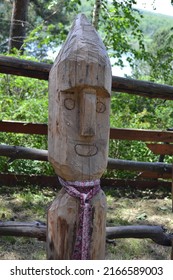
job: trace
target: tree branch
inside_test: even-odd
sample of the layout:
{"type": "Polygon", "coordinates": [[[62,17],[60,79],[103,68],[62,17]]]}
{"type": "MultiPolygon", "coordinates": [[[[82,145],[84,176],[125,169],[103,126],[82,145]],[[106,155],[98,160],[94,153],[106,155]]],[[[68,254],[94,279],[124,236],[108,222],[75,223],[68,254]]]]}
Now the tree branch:
{"type": "Polygon", "coordinates": [[[93,14],[92,23],[96,30],[98,29],[99,15],[101,7],[101,0],[95,0],[94,8],[93,10],[93,14]]]}

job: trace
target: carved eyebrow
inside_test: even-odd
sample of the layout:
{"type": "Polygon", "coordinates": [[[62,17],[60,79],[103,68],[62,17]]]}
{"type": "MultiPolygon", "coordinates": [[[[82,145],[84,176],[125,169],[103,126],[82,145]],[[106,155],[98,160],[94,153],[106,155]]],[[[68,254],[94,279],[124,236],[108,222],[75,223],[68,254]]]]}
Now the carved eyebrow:
{"type": "Polygon", "coordinates": [[[74,91],[60,91],[60,95],[64,98],[69,97],[74,97],[75,93],[74,91]]]}

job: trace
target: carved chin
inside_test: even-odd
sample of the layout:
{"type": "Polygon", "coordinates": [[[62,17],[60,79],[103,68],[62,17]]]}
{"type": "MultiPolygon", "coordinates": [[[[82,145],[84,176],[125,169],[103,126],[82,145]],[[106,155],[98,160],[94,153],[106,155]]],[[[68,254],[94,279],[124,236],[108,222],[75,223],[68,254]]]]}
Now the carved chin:
{"type": "Polygon", "coordinates": [[[77,155],[85,157],[89,157],[94,156],[98,153],[98,149],[96,145],[90,144],[76,144],[75,147],[75,151],[77,155]]]}

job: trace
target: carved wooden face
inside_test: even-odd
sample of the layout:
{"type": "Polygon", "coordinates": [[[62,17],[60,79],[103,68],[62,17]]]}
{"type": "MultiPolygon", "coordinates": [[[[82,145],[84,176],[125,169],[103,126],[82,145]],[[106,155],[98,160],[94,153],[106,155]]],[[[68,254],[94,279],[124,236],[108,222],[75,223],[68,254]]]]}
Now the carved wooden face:
{"type": "Polygon", "coordinates": [[[50,101],[49,108],[49,160],[52,164],[57,174],[66,180],[76,181],[77,180],[91,180],[100,178],[107,166],[109,129],[109,115],[110,97],[104,93],[99,93],[93,88],[82,89],[84,90],[72,92],[58,92],[56,96],[55,100],[50,101]]]}

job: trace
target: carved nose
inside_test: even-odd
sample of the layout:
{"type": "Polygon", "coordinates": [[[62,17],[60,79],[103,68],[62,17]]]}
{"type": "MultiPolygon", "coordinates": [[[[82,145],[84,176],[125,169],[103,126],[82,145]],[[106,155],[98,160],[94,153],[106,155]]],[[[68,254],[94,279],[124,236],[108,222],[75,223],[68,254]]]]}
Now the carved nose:
{"type": "Polygon", "coordinates": [[[92,89],[84,90],[86,89],[84,89],[81,94],[80,115],[80,132],[81,136],[88,136],[92,137],[92,136],[96,135],[96,91],[92,89]]]}

